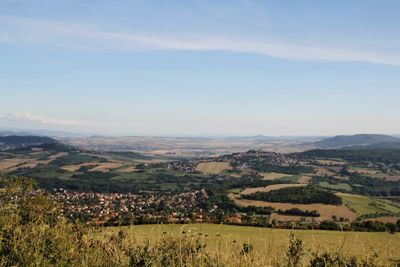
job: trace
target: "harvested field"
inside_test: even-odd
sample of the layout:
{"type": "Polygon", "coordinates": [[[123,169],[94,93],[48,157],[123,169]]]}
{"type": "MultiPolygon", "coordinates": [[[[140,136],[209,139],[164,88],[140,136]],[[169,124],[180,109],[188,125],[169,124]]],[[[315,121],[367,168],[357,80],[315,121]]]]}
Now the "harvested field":
{"type": "Polygon", "coordinates": [[[310,211],[315,210],[320,213],[320,217],[314,218],[319,221],[327,220],[331,219],[333,215],[337,216],[339,218],[341,217],[349,219],[351,221],[357,219],[358,215],[347,207],[343,205],[338,206],[334,205],[318,204],[302,204],[280,203],[271,202],[252,200],[242,199],[236,194],[229,194],[229,196],[235,203],[236,205],[243,206],[271,207],[278,209],[285,210],[293,208],[297,208],[301,210],[308,210],[310,211]]]}
{"type": "Polygon", "coordinates": [[[97,163],[89,162],[87,163],[77,164],[69,165],[65,165],[61,167],[60,168],[67,171],[72,172],[74,172],[80,169],[81,167],[86,166],[90,166],[97,165],[97,163]]]}
{"type": "Polygon", "coordinates": [[[309,176],[302,176],[298,181],[299,183],[304,184],[308,184],[311,179],[311,177],[309,176]]]}
{"type": "Polygon", "coordinates": [[[280,189],[292,187],[302,187],[307,185],[305,184],[274,184],[276,185],[272,185],[264,187],[247,188],[241,192],[241,195],[246,195],[251,194],[257,192],[267,192],[280,189]]]}
{"type": "Polygon", "coordinates": [[[272,180],[282,178],[293,176],[294,175],[282,173],[270,172],[267,173],[265,172],[259,174],[263,176],[263,180],[272,180]]]}
{"type": "Polygon", "coordinates": [[[97,163],[98,166],[95,167],[89,170],[89,171],[94,172],[92,171],[108,172],[112,169],[115,169],[120,167],[124,164],[120,162],[107,162],[105,163],[97,163]]]}
{"type": "Polygon", "coordinates": [[[228,162],[209,162],[205,163],[199,163],[196,168],[196,172],[197,171],[204,173],[215,174],[219,174],[223,172],[224,170],[228,170],[232,169],[232,168],[228,162]]]}
{"type": "Polygon", "coordinates": [[[69,152],[59,152],[59,153],[49,156],[48,159],[52,159],[53,160],[57,158],[63,157],[69,154],[67,153],[69,152]]]}
{"type": "Polygon", "coordinates": [[[28,159],[14,158],[10,159],[4,159],[0,161],[0,171],[9,169],[10,168],[26,163],[27,163],[31,160],[28,159]]]}

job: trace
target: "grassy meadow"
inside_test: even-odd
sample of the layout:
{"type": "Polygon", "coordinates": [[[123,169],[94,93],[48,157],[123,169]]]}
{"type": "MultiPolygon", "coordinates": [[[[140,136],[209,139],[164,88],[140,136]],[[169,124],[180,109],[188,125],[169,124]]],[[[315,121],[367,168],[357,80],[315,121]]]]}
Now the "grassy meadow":
{"type": "Polygon", "coordinates": [[[373,257],[375,252],[378,256],[378,262],[384,266],[390,266],[393,260],[400,260],[400,234],[357,232],[348,232],[313,230],[294,230],[239,226],[207,224],[192,224],[186,225],[170,224],[168,225],[143,225],[120,227],[100,228],[93,233],[97,239],[107,239],[122,230],[130,241],[139,244],[156,244],[169,237],[177,239],[187,237],[194,239],[199,239],[206,244],[205,250],[225,262],[231,262],[233,266],[240,266],[241,251],[244,244],[249,244],[255,249],[245,257],[251,257],[251,262],[256,266],[268,266],[278,262],[286,262],[285,254],[289,245],[289,239],[291,232],[304,242],[305,254],[303,258],[303,265],[309,261],[313,252],[321,253],[325,251],[338,252],[347,257],[355,256],[363,258],[373,257]]]}

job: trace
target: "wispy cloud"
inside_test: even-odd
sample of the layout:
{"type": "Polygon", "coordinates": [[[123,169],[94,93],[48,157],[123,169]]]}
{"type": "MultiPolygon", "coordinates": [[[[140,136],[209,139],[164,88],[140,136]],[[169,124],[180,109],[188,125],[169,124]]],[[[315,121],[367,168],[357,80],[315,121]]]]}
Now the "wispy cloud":
{"type": "Polygon", "coordinates": [[[79,126],[82,124],[81,123],[74,120],[57,119],[39,115],[34,114],[24,111],[26,112],[14,112],[6,114],[7,115],[0,116],[0,125],[6,123],[4,124],[13,123],[23,123],[36,124],[46,126],[79,126]]]}
{"type": "Polygon", "coordinates": [[[244,53],[255,53],[273,57],[291,60],[320,61],[363,62],[400,66],[400,55],[379,52],[359,51],[343,48],[333,48],[310,45],[299,45],[282,42],[275,42],[255,40],[247,40],[230,38],[206,36],[180,35],[175,36],[139,34],[138,33],[104,30],[94,25],[61,22],[55,21],[0,16],[0,42],[17,43],[29,43],[78,49],[101,51],[129,51],[152,50],[174,50],[197,51],[222,51],[244,53]]]}

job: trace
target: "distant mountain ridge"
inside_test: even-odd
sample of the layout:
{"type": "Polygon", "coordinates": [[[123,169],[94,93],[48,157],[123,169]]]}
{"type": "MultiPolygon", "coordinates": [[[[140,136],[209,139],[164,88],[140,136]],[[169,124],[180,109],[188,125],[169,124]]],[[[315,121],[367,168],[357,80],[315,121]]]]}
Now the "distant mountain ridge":
{"type": "Polygon", "coordinates": [[[366,148],[371,146],[374,148],[389,148],[392,146],[399,147],[400,143],[400,139],[389,135],[375,134],[357,134],[355,135],[340,135],[328,138],[312,143],[314,145],[318,147],[325,148],[340,148],[349,147],[366,148]]]}
{"type": "Polygon", "coordinates": [[[33,146],[37,145],[50,144],[54,144],[59,143],[58,141],[54,139],[49,137],[39,136],[34,136],[30,135],[24,136],[14,135],[11,135],[7,136],[0,136],[0,150],[9,150],[16,149],[33,146]]]}

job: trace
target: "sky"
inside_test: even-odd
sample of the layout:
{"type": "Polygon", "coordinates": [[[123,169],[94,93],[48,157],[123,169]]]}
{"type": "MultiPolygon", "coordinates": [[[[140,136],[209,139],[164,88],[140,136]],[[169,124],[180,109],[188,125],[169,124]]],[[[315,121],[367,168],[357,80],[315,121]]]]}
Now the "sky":
{"type": "Polygon", "coordinates": [[[326,135],[368,133],[400,134],[400,0],[280,1],[231,0],[175,1],[152,0],[140,1],[68,0],[60,1],[0,0],[0,128],[41,129],[116,135],[267,135],[271,136],[326,135]]]}

